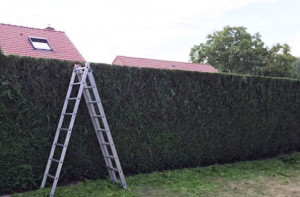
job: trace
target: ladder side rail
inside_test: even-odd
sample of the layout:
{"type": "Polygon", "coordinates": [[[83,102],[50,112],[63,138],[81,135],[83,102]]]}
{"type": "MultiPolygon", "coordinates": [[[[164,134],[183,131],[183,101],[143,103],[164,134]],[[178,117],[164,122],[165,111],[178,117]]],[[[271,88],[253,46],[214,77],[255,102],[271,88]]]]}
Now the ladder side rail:
{"type": "Polygon", "coordinates": [[[72,90],[72,85],[70,85],[74,82],[76,74],[75,71],[75,67],[74,67],[70,81],[68,89],[65,100],[62,110],[58,125],[56,132],[51,149],[47,163],[47,165],[44,174],[42,182],[40,188],[44,188],[45,186],[48,175],[51,165],[51,158],[53,158],[53,157],[58,139],[60,133],[60,129],[62,125],[64,119],[64,115],[63,115],[66,111],[68,104],[68,98],[70,97],[72,90]]]}
{"type": "MultiPolygon", "coordinates": [[[[73,116],[72,114],[71,120],[69,124],[69,130],[65,139],[64,146],[61,154],[60,161],[58,165],[55,177],[51,190],[50,197],[53,197],[55,192],[56,187],[58,182],[61,170],[64,160],[68,145],[72,132],[72,130],[76,117],[81,98],[84,88],[86,81],[88,70],[90,68],[86,68],[84,72],[81,81],[80,79],[81,83],[80,88],[79,87],[77,98],[78,98],[75,103],[73,111],[73,116]]],[[[76,73],[76,68],[77,66],[75,64],[75,68],[74,72],[76,73]]]]}
{"type": "MultiPolygon", "coordinates": [[[[102,155],[108,155],[108,150],[106,146],[101,143],[104,142],[104,138],[103,133],[98,131],[101,127],[99,122],[97,118],[96,118],[92,116],[96,115],[96,111],[94,105],[89,103],[90,102],[92,98],[89,89],[87,88],[87,84],[85,84],[85,90],[84,88],[83,93],[88,110],[94,127],[99,144],[102,152],[102,155]]],[[[109,173],[109,175],[112,180],[116,180],[116,175],[114,171],[108,171],[109,173]]],[[[112,166],[112,162],[111,162],[110,158],[108,158],[104,157],[105,162],[106,166],[112,166]]],[[[81,77],[80,73],[76,75],[79,77],[77,78],[81,79],[81,77]]],[[[89,72],[91,72],[90,70],[89,72]]],[[[89,75],[88,76],[89,78],[89,75]]]]}
{"type": "Polygon", "coordinates": [[[109,141],[112,153],[115,159],[115,161],[118,171],[119,175],[122,185],[123,188],[126,189],[128,188],[126,182],[124,174],[120,163],[116,149],[114,143],[110,130],[105,114],[103,106],[101,100],[92,72],[89,72],[88,75],[92,88],[94,94],[97,102],[98,109],[100,113],[102,121],[106,131],[107,137],[109,141]]]}
{"type": "MultiPolygon", "coordinates": [[[[97,120],[99,119],[93,117],[93,114],[95,114],[95,108],[90,106],[91,105],[87,102],[90,100],[91,96],[86,92],[84,92],[84,98],[85,96],[86,103],[88,107],[89,113],[92,120],[93,125],[95,130],[98,141],[99,144],[102,152],[102,155],[108,155],[108,150],[106,146],[101,143],[104,142],[104,137],[102,132],[98,131],[99,128],[100,130],[100,124],[97,120]]],[[[108,171],[110,176],[111,180],[115,180],[116,179],[116,175],[114,171],[108,171]]],[[[105,162],[106,166],[112,166],[112,162],[111,162],[110,158],[108,158],[104,157],[105,162]]]]}

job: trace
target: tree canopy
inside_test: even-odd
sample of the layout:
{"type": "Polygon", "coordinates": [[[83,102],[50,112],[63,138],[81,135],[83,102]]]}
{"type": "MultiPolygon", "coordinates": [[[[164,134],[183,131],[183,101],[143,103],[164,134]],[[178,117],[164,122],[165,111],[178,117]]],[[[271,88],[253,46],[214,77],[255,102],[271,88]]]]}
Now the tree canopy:
{"type": "Polygon", "coordinates": [[[217,31],[207,36],[207,42],[196,45],[191,49],[190,56],[190,60],[195,63],[208,63],[217,68],[220,72],[224,72],[244,74],[261,75],[277,77],[299,77],[294,62],[298,59],[290,54],[290,47],[286,44],[277,44],[270,49],[266,47],[264,43],[261,39],[261,35],[257,33],[253,35],[247,32],[247,28],[243,27],[231,27],[227,26],[221,31],[217,31]]]}
{"type": "Polygon", "coordinates": [[[300,76],[300,58],[298,58],[294,63],[294,65],[297,71],[299,76],[300,76]]]}

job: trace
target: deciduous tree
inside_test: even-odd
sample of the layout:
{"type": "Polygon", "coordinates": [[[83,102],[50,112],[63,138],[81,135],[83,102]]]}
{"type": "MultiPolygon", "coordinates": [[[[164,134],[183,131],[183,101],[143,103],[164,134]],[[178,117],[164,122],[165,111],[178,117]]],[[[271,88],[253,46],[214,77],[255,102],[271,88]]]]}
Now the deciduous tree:
{"type": "Polygon", "coordinates": [[[277,44],[269,50],[261,39],[261,35],[257,33],[253,35],[247,32],[247,28],[243,27],[231,27],[227,26],[221,31],[217,31],[207,36],[207,42],[196,45],[191,49],[190,56],[190,60],[195,63],[208,63],[217,68],[221,72],[237,73],[242,74],[263,75],[277,77],[297,77],[298,75],[293,64],[296,58],[290,54],[290,47],[286,44],[283,45],[277,44]]]}
{"type": "Polygon", "coordinates": [[[289,45],[285,44],[281,45],[282,44],[276,44],[276,45],[272,47],[269,51],[268,60],[267,66],[263,67],[262,70],[262,75],[267,76],[279,77],[283,77],[298,78],[298,74],[295,65],[294,67],[294,62],[298,59],[292,55],[291,54],[289,45]]]}

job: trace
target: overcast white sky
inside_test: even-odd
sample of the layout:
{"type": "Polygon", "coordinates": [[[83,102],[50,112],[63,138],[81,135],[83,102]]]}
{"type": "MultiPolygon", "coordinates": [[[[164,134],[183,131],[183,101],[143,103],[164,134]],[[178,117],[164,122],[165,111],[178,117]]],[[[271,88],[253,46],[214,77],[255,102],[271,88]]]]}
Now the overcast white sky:
{"type": "Polygon", "coordinates": [[[189,54],[191,47],[205,41],[207,35],[215,31],[222,30],[224,26],[243,26],[248,28],[248,32],[252,34],[259,32],[266,45],[270,47],[277,43],[286,43],[291,46],[293,55],[300,57],[300,0],[294,0],[169,0],[45,0],[2,0],[0,4],[0,23],[19,25],[40,28],[45,28],[49,24],[57,30],[64,31],[84,57],[89,61],[94,62],[111,63],[117,55],[189,62],[189,54]]]}

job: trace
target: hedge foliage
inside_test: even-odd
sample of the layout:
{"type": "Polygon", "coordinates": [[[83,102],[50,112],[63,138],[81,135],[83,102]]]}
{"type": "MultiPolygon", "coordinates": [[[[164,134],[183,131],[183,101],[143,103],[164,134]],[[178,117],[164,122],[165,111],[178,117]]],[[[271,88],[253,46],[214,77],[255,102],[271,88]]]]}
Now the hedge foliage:
{"type": "MultiPolygon", "coordinates": [[[[300,96],[300,81],[296,80],[193,72],[135,68],[98,64],[92,64],[93,70],[123,169],[126,175],[143,172],[196,166],[267,157],[279,153],[300,150],[300,112],[299,108],[300,96]]],[[[0,194],[16,191],[20,191],[38,188],[45,168],[73,67],[73,63],[55,60],[25,58],[0,55],[0,194]]],[[[107,173],[101,153],[85,104],[81,103],[65,161],[62,171],[60,183],[70,180],[95,179],[106,177],[107,173]]]]}

